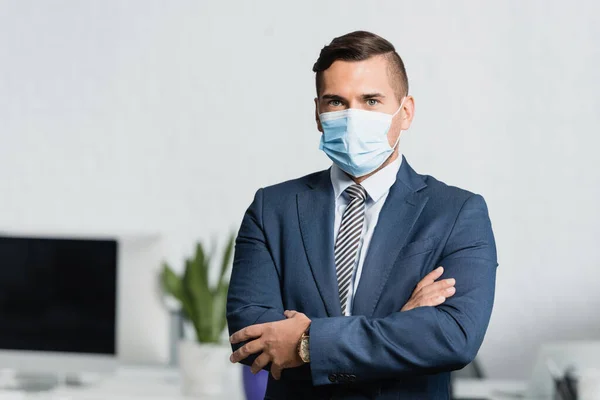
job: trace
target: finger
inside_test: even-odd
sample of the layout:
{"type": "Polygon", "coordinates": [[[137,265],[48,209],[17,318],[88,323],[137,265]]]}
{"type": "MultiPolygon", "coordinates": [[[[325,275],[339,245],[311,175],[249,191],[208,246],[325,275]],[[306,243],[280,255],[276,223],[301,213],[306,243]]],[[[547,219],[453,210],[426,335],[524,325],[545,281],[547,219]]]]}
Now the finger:
{"type": "Polygon", "coordinates": [[[251,372],[254,374],[258,373],[261,370],[269,364],[267,363],[271,362],[271,360],[269,354],[263,352],[263,353],[256,358],[251,367],[251,372]]]}
{"type": "Polygon", "coordinates": [[[433,307],[442,304],[446,298],[442,296],[437,295],[430,297],[424,298],[420,298],[409,304],[406,304],[401,311],[407,311],[418,308],[423,307],[433,307]]]}
{"type": "Polygon", "coordinates": [[[424,306],[428,306],[435,307],[442,304],[446,301],[446,297],[442,296],[435,296],[430,298],[429,298],[424,306]]]}
{"type": "Polygon", "coordinates": [[[287,318],[292,318],[299,312],[291,310],[288,310],[284,312],[284,314],[286,317],[287,318]]]}
{"type": "Polygon", "coordinates": [[[418,283],[416,288],[415,291],[419,290],[425,286],[432,284],[435,281],[440,277],[441,277],[444,271],[443,267],[440,266],[428,274],[418,283]]]}
{"type": "Polygon", "coordinates": [[[430,306],[437,306],[442,304],[456,293],[456,291],[454,287],[450,288],[449,287],[447,294],[441,295],[435,295],[428,301],[430,306]]]}
{"type": "Polygon", "coordinates": [[[416,307],[413,301],[409,301],[402,307],[401,312],[409,311],[410,310],[416,307]]]}
{"type": "Polygon", "coordinates": [[[260,339],[258,339],[247,343],[234,352],[230,357],[230,362],[234,363],[238,362],[248,357],[249,355],[257,353],[264,349],[264,345],[260,339]]]}
{"type": "Polygon", "coordinates": [[[259,324],[255,325],[252,325],[242,329],[234,333],[230,338],[230,342],[233,344],[239,343],[247,340],[256,338],[261,336],[266,324],[259,324]]]}
{"type": "Polygon", "coordinates": [[[275,380],[279,380],[281,377],[281,371],[282,371],[281,367],[274,364],[272,364],[270,370],[271,373],[275,380]]]}
{"type": "Polygon", "coordinates": [[[420,299],[418,307],[424,307],[428,306],[433,307],[440,305],[446,302],[447,299],[451,297],[455,294],[455,287],[448,288],[444,295],[436,294],[431,296],[420,299]]]}
{"type": "Polygon", "coordinates": [[[430,297],[435,294],[444,296],[448,293],[447,289],[453,288],[456,282],[455,279],[451,278],[450,279],[446,279],[438,281],[434,283],[423,288],[419,293],[419,297],[430,297]]]}

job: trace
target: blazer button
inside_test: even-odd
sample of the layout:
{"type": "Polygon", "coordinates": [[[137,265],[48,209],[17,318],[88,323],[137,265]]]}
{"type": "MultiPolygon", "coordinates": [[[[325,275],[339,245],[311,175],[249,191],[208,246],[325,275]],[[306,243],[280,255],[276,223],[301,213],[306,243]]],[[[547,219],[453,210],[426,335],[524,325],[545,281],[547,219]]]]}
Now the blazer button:
{"type": "Polygon", "coordinates": [[[349,381],[352,382],[354,382],[356,380],[356,376],[353,374],[352,373],[349,377],[349,381]]]}
{"type": "Polygon", "coordinates": [[[328,377],[330,382],[335,383],[337,380],[337,375],[335,374],[330,374],[328,377]]]}

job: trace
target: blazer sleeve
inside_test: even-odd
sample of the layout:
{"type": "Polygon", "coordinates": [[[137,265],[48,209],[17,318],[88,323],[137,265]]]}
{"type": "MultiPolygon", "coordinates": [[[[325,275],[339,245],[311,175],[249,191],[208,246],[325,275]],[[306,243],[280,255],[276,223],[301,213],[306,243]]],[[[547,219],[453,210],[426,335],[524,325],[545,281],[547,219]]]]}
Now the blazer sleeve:
{"type": "Polygon", "coordinates": [[[315,385],[333,384],[331,374],[349,374],[353,381],[377,380],[416,374],[426,374],[459,369],[471,362],[481,346],[489,321],[493,305],[497,260],[495,242],[485,201],[480,195],[472,195],[463,204],[444,248],[440,265],[445,268],[444,277],[456,278],[456,294],[438,307],[421,307],[405,312],[395,312],[383,318],[368,318],[364,316],[356,316],[313,319],[310,328],[310,348],[312,380],[315,385]]]}
{"type": "MultiPolygon", "coordinates": [[[[263,189],[259,189],[256,194],[254,200],[244,215],[236,241],[233,266],[227,301],[227,319],[230,335],[239,330],[251,325],[277,321],[285,319],[281,293],[279,272],[274,263],[267,244],[263,228],[263,189]]],[[[243,359],[242,363],[248,365],[252,364],[257,355],[243,359]]],[[[231,346],[234,352],[246,342],[231,346]]]]}

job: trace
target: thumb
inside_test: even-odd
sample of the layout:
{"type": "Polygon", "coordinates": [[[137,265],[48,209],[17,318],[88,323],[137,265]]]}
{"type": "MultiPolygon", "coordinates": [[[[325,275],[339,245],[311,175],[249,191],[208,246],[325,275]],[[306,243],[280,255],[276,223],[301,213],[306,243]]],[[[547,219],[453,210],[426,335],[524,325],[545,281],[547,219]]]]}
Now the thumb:
{"type": "Polygon", "coordinates": [[[286,317],[287,318],[293,318],[297,313],[297,311],[290,310],[286,310],[284,313],[284,314],[286,317]]]}

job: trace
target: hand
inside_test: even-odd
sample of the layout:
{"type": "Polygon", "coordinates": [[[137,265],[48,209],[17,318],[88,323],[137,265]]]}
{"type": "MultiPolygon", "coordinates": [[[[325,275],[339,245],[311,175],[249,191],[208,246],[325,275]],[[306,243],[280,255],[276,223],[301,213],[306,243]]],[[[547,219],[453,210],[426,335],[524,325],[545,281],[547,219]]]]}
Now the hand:
{"type": "Polygon", "coordinates": [[[310,320],[305,314],[295,311],[285,311],[286,320],[249,326],[234,333],[230,338],[231,344],[251,340],[232,354],[229,360],[233,363],[238,362],[252,354],[263,352],[255,360],[251,367],[251,372],[255,374],[271,362],[270,372],[275,379],[280,380],[282,369],[297,367],[305,363],[300,359],[297,349],[300,338],[310,324],[310,320]]]}
{"type": "Polygon", "coordinates": [[[431,272],[420,281],[413,292],[411,297],[406,304],[402,307],[401,311],[407,311],[418,307],[431,306],[436,306],[445,302],[447,298],[453,296],[455,293],[455,279],[447,279],[435,282],[439,279],[445,270],[441,266],[431,272]]]}

